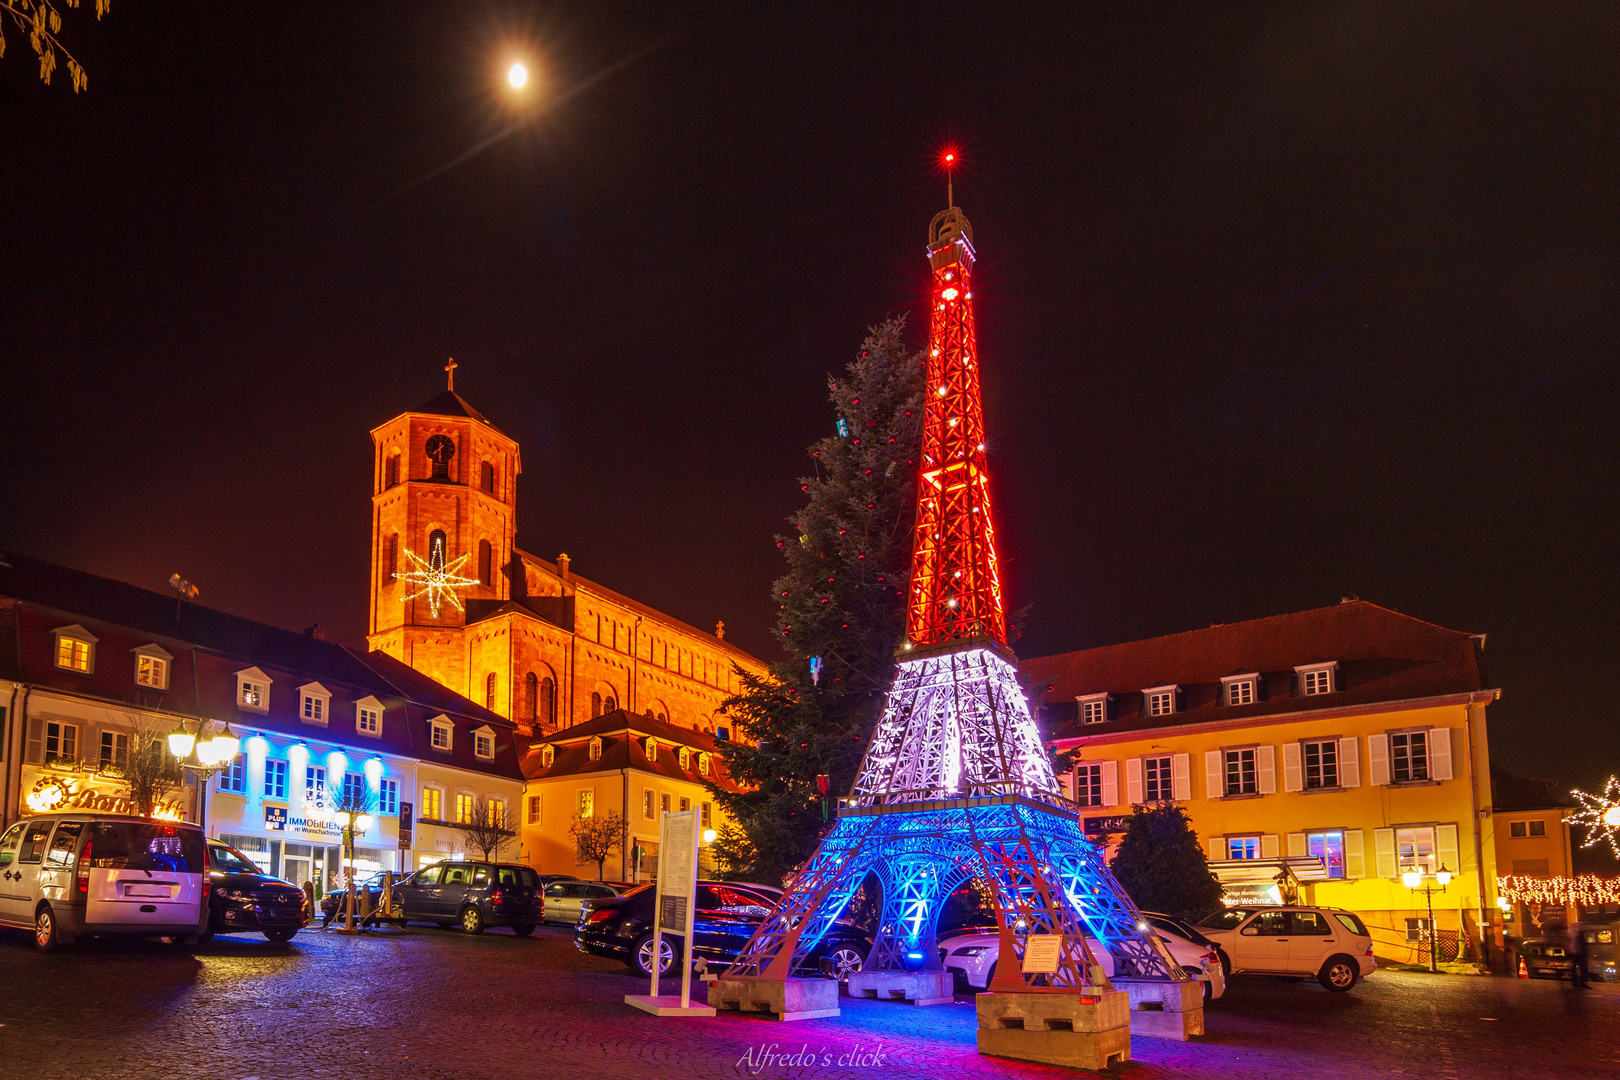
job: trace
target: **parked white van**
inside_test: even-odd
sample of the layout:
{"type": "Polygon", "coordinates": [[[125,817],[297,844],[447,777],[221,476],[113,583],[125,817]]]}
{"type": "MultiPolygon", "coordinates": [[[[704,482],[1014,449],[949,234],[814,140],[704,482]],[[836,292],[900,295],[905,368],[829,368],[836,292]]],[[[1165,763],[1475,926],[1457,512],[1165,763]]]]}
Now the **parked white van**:
{"type": "Polygon", "coordinates": [[[33,930],[36,946],[48,953],[80,936],[119,935],[157,936],[178,944],[195,944],[206,928],[208,916],[204,835],[197,825],[108,814],[57,812],[28,817],[0,835],[0,926],[33,930]]]}

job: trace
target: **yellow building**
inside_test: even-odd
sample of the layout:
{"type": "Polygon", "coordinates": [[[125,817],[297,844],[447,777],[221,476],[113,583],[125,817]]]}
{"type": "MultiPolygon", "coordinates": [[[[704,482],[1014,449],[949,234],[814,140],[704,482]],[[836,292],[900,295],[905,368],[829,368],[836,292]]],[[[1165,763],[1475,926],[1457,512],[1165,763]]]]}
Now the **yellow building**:
{"type": "Polygon", "coordinates": [[[515,723],[525,735],[549,733],[621,708],[720,737],[728,735],[717,707],[739,689],[736,668],[763,675],[764,664],[724,640],[723,622],[710,634],[577,574],[566,554],[547,561],[516,546],[517,479],[522,470],[519,446],[452,389],[374,429],[369,644],[515,723]],[[436,598],[406,576],[431,565],[464,580],[436,598]]]}
{"type": "MultiPolygon", "coordinates": [[[[1568,815],[1572,812],[1568,800],[1553,793],[1551,781],[1524,779],[1492,764],[1493,795],[1491,824],[1498,870],[1502,876],[1572,879],[1575,875],[1568,815]]],[[[1564,923],[1579,917],[1575,910],[1560,903],[1511,905],[1507,910],[1507,932],[1522,936],[1534,936],[1554,924],[1564,923]]]]}
{"type": "Polygon", "coordinates": [[[1485,637],[1442,628],[1360,600],[1330,607],[1027,661],[1022,665],[1058,747],[1081,755],[1065,781],[1084,810],[1086,831],[1100,842],[1114,842],[1133,804],[1172,802],[1186,809],[1231,900],[1286,898],[1355,910],[1371,926],[1378,954],[1402,962],[1418,958],[1427,920],[1425,897],[1402,882],[1403,871],[1450,871],[1450,883],[1432,898],[1442,948],[1460,930],[1463,953],[1479,957],[1482,934],[1499,944],[1486,709],[1499,693],[1485,686],[1480,661],[1485,637]]]}
{"type": "MultiPolygon", "coordinates": [[[[523,831],[524,857],[542,873],[595,877],[596,865],[578,863],[569,830],[575,819],[618,812],[626,823],[627,838],[604,867],[608,879],[645,882],[656,875],[660,817],[665,813],[699,809],[703,829],[717,829],[730,820],[703,782],[711,779],[724,789],[735,790],[710,734],[617,710],[533,742],[521,763],[527,779],[523,831]]],[[[705,845],[702,871],[712,874],[705,845]]]]}

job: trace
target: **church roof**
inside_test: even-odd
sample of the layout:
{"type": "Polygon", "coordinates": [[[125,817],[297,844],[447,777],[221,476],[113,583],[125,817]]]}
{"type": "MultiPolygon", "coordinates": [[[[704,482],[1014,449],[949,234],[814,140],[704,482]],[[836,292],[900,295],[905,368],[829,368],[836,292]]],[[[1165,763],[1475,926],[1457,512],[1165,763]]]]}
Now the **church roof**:
{"type": "Polygon", "coordinates": [[[473,419],[495,430],[501,430],[458,394],[448,389],[424,404],[409,411],[414,413],[468,418],[473,419]]]}

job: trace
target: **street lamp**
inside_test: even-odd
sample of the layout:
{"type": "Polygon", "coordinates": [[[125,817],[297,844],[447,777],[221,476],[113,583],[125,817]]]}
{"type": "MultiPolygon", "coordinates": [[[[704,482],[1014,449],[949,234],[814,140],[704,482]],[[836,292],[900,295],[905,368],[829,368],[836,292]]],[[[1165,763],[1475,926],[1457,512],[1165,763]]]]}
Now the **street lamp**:
{"type": "Polygon", "coordinates": [[[514,89],[521,89],[527,84],[529,76],[526,66],[520,62],[514,62],[508,70],[507,78],[510,86],[514,89]]]}
{"type": "Polygon", "coordinates": [[[227,721],[222,731],[210,738],[200,738],[210,721],[198,719],[196,732],[188,731],[184,719],[167,737],[168,747],[182,769],[196,774],[198,781],[198,800],[197,821],[206,836],[206,803],[208,778],[227,767],[240,750],[240,740],[231,730],[227,721]]]}
{"type": "Polygon", "coordinates": [[[1436,935],[1432,897],[1435,892],[1445,892],[1453,874],[1442,864],[1432,875],[1433,884],[1424,884],[1425,875],[1418,865],[1402,873],[1402,881],[1410,890],[1417,891],[1420,887],[1425,894],[1428,914],[1427,923],[1428,947],[1430,955],[1431,972],[1438,974],[1436,943],[1436,935]]]}

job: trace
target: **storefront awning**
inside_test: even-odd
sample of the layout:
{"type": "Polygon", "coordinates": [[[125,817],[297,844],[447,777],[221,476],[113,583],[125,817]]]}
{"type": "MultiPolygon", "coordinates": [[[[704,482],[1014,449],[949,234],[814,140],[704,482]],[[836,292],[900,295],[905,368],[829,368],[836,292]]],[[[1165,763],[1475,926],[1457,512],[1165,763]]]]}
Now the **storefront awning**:
{"type": "Polygon", "coordinates": [[[1266,859],[1210,861],[1208,866],[1222,886],[1224,903],[1238,905],[1248,903],[1283,904],[1288,896],[1297,894],[1297,884],[1328,880],[1327,871],[1321,859],[1311,856],[1266,859]]]}

